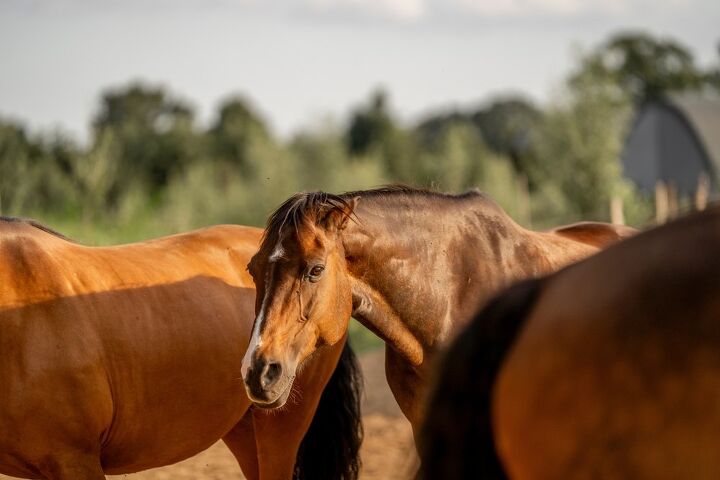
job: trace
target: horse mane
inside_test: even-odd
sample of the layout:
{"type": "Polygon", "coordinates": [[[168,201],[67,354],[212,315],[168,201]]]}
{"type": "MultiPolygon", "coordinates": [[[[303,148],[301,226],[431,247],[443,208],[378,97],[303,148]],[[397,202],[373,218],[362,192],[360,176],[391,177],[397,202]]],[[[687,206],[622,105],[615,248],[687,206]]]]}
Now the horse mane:
{"type": "Polygon", "coordinates": [[[269,217],[262,240],[261,249],[270,244],[275,244],[280,237],[283,229],[286,225],[292,225],[296,231],[305,222],[317,225],[322,218],[329,213],[335,211],[350,217],[354,217],[350,203],[353,198],[358,197],[362,198],[383,199],[397,196],[431,198],[438,198],[456,200],[478,197],[495,204],[488,196],[475,189],[459,194],[446,193],[399,184],[392,184],[366,190],[351,191],[340,194],[334,194],[320,191],[296,193],[280,205],[269,217]]]}
{"type": "Polygon", "coordinates": [[[0,216],[0,221],[10,223],[19,223],[28,225],[51,235],[67,241],[75,243],[75,241],[61,233],[33,219],[22,217],[0,216]]]}

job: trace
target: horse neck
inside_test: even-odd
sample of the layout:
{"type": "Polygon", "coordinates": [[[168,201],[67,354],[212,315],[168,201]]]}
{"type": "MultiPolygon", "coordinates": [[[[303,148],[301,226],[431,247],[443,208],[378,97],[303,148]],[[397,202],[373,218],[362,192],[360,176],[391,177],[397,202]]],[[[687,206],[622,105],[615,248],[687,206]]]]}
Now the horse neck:
{"type": "Polygon", "coordinates": [[[454,201],[456,203],[411,208],[411,205],[366,205],[358,213],[358,222],[349,226],[343,240],[352,282],[354,316],[413,364],[420,365],[426,356],[461,327],[494,292],[514,279],[532,276],[551,268],[546,253],[545,239],[520,228],[502,210],[486,201],[454,201]]]}

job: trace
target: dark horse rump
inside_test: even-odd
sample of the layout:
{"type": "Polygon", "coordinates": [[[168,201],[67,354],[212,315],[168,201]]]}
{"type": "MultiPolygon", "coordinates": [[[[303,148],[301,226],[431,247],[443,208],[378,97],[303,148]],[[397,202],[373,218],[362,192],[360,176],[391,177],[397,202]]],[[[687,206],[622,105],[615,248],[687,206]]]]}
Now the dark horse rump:
{"type": "Polygon", "coordinates": [[[453,343],[439,367],[422,434],[422,478],[506,478],[529,479],[579,478],[720,478],[720,408],[720,238],[720,210],[719,206],[636,236],[590,258],[544,278],[516,285],[494,299],[453,343]]]}

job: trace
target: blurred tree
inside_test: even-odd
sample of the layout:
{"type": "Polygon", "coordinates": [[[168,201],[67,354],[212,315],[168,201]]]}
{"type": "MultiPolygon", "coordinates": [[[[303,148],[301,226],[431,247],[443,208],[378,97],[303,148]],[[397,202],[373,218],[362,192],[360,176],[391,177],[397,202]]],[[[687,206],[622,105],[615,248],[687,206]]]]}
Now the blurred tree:
{"type": "Polygon", "coordinates": [[[308,190],[332,190],[338,177],[342,174],[343,168],[348,164],[346,151],[342,141],[342,137],[328,129],[323,132],[303,132],[295,136],[290,145],[290,149],[297,159],[298,163],[301,167],[298,172],[302,188],[308,190]]]}
{"type": "Polygon", "coordinates": [[[29,141],[23,128],[13,123],[7,122],[0,122],[0,214],[12,214],[22,210],[29,201],[35,181],[31,177],[34,173],[32,168],[39,153],[37,148],[29,141]]]}
{"type": "Polygon", "coordinates": [[[395,124],[388,110],[387,94],[382,90],[377,90],[372,94],[368,105],[359,108],[352,115],[346,135],[347,151],[352,155],[362,155],[367,153],[372,149],[383,145],[392,135],[395,129],[395,124]]]}
{"type": "Polygon", "coordinates": [[[542,116],[540,110],[527,100],[517,97],[511,97],[493,101],[487,108],[481,109],[472,114],[471,118],[480,131],[487,145],[494,151],[511,159],[515,171],[519,173],[527,173],[528,163],[532,161],[532,139],[533,133],[540,123],[542,116]]]}
{"type": "Polygon", "coordinates": [[[455,111],[448,113],[435,115],[425,119],[415,128],[422,144],[426,146],[434,143],[437,139],[442,137],[448,128],[453,126],[470,124],[475,126],[488,148],[503,158],[509,158],[515,172],[528,176],[532,187],[536,183],[529,173],[535,170],[532,164],[536,160],[533,151],[533,134],[542,120],[542,112],[530,102],[520,97],[507,97],[495,100],[486,107],[467,112],[455,111]]]}
{"type": "Polygon", "coordinates": [[[432,129],[418,130],[418,153],[417,159],[414,165],[415,176],[412,182],[422,185],[432,185],[437,186],[444,190],[459,191],[478,186],[484,175],[484,161],[489,152],[478,131],[470,121],[461,117],[447,118],[444,123],[437,123],[432,129]]]}
{"type": "Polygon", "coordinates": [[[202,154],[202,137],[194,130],[194,112],[186,103],[171,97],[162,87],[152,87],[137,83],[133,83],[128,86],[106,91],[102,96],[100,110],[93,122],[95,143],[100,142],[107,131],[111,131],[119,148],[119,158],[125,182],[141,181],[147,183],[152,190],[165,185],[172,174],[180,170],[202,154]]]}
{"type": "Polygon", "coordinates": [[[120,171],[121,165],[119,144],[112,128],[108,128],[100,131],[90,150],[75,157],[73,165],[73,176],[80,199],[80,208],[84,222],[97,219],[98,216],[107,214],[107,210],[116,203],[113,193],[117,193],[118,188],[123,176],[120,171]]]}
{"type": "Polygon", "coordinates": [[[0,214],[25,215],[27,211],[44,209],[59,211],[71,204],[74,199],[69,173],[66,169],[78,151],[73,144],[59,134],[50,139],[30,138],[23,127],[14,123],[0,120],[0,214]]]}
{"type": "Polygon", "coordinates": [[[567,209],[563,214],[575,219],[608,219],[610,198],[620,193],[626,182],[622,179],[619,157],[631,104],[629,97],[619,98],[612,75],[598,76],[587,69],[582,75],[576,75],[568,82],[565,97],[546,111],[538,133],[536,145],[538,159],[533,176],[541,181],[543,194],[549,194],[555,198],[558,191],[564,196],[565,202],[555,200],[551,203],[567,209]]]}
{"type": "Polygon", "coordinates": [[[248,174],[254,173],[247,171],[249,161],[248,157],[252,142],[257,141],[270,141],[270,134],[264,121],[244,98],[235,96],[228,99],[221,104],[218,116],[208,133],[211,143],[211,151],[214,157],[230,164],[239,166],[242,172],[248,174]]]}
{"type": "Polygon", "coordinates": [[[582,82],[585,74],[612,75],[623,91],[629,93],[636,103],[661,96],[665,93],[674,90],[694,89],[710,86],[720,89],[720,84],[712,71],[706,71],[696,65],[694,57],[688,48],[676,40],[656,38],[649,34],[638,32],[628,32],[615,35],[597,48],[582,60],[581,68],[571,80],[582,82]]]}

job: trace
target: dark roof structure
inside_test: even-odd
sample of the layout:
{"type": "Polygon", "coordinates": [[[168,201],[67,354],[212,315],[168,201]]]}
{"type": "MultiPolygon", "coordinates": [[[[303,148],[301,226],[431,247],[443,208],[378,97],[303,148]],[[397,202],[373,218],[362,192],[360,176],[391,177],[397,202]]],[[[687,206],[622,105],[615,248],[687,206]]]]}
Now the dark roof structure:
{"type": "Polygon", "coordinates": [[[694,92],[669,95],[665,99],[649,101],[638,107],[632,128],[625,143],[622,159],[625,176],[631,179],[643,190],[652,191],[659,180],[675,186],[680,194],[691,194],[696,191],[700,177],[706,174],[710,182],[711,190],[717,195],[720,184],[720,97],[694,92]]]}

